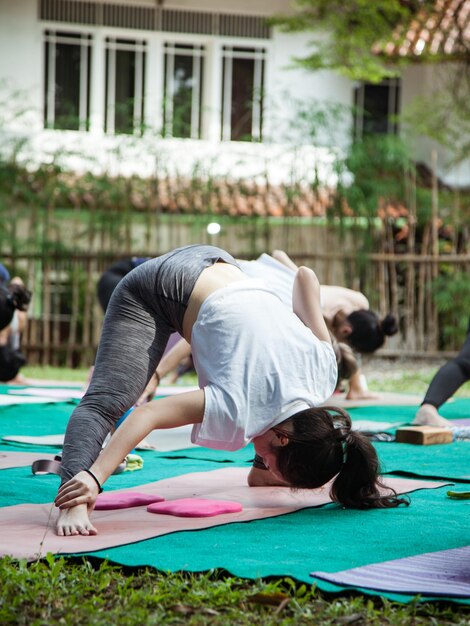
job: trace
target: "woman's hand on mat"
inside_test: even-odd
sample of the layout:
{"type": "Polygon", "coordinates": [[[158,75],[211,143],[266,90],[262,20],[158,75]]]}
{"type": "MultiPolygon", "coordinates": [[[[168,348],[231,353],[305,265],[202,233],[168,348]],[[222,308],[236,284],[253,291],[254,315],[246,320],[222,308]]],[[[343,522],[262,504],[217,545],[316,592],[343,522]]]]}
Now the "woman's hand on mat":
{"type": "Polygon", "coordinates": [[[61,510],[56,524],[56,528],[58,536],[97,535],[97,530],[91,523],[88,516],[87,506],[84,504],[75,507],[61,510]]]}
{"type": "Polygon", "coordinates": [[[81,505],[86,505],[89,513],[93,510],[99,491],[96,481],[86,472],[82,471],[77,474],[70,480],[62,485],[59,490],[54,502],[56,507],[63,509],[67,509],[81,505]]]}

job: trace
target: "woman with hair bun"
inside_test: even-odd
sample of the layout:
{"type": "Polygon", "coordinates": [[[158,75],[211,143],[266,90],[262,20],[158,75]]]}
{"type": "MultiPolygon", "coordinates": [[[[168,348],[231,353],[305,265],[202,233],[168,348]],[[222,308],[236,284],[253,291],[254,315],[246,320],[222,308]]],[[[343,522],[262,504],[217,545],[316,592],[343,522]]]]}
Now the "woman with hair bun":
{"type": "Polygon", "coordinates": [[[332,332],[338,340],[346,341],[353,349],[362,354],[371,354],[383,346],[387,336],[392,336],[398,332],[398,327],[396,318],[392,314],[388,314],[381,320],[379,316],[374,312],[365,308],[353,311],[347,316],[343,310],[336,314],[331,323],[332,332]]]}

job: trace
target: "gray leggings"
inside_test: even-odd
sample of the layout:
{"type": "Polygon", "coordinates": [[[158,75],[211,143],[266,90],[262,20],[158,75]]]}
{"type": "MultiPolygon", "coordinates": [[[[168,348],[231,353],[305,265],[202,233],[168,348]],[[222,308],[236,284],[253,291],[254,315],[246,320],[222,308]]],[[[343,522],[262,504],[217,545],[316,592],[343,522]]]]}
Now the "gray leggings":
{"type": "Polygon", "coordinates": [[[224,250],[211,246],[195,245],[180,248],[160,257],[147,261],[125,276],[114,291],[107,310],[91,382],[85,395],[70,417],[65,438],[61,468],[62,481],[68,480],[80,471],[89,468],[99,455],[104,440],[119,418],[133,406],[142,393],[160,361],[171,333],[176,331],[182,334],[183,319],[191,293],[199,276],[204,269],[219,261],[237,265],[235,259],[224,250]]]}
{"type": "Polygon", "coordinates": [[[430,404],[437,408],[437,409],[447,400],[466,382],[470,379],[470,319],[467,333],[468,333],[463,346],[457,356],[441,367],[432,380],[422,404],[430,404]]]}

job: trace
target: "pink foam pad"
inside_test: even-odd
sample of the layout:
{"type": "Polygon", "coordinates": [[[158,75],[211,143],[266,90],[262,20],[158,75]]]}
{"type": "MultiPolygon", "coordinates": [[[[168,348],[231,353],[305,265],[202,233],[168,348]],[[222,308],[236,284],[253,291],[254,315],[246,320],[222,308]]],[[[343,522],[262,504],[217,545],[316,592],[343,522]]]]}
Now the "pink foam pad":
{"type": "Polygon", "coordinates": [[[161,502],[165,499],[157,495],[135,492],[108,492],[98,495],[95,507],[96,510],[109,510],[129,508],[152,504],[161,502]]]}
{"type": "Polygon", "coordinates": [[[197,498],[185,498],[176,500],[150,504],[147,508],[148,512],[153,513],[171,515],[179,517],[210,517],[228,513],[242,512],[242,505],[236,502],[230,501],[217,500],[197,498]]]}

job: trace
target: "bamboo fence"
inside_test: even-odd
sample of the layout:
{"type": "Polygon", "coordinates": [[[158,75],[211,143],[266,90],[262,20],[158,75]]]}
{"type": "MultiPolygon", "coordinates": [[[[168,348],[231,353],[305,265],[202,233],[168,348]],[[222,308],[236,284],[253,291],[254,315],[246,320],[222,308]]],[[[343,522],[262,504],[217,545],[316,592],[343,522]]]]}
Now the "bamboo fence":
{"type": "MultiPolygon", "coordinates": [[[[296,262],[314,268],[322,283],[339,284],[362,291],[368,296],[372,308],[382,316],[391,311],[400,319],[400,333],[388,340],[384,354],[396,356],[441,356],[439,317],[430,286],[433,279],[442,267],[470,274],[470,253],[438,255],[431,245],[432,234],[428,236],[428,243],[420,254],[409,252],[402,254],[384,251],[359,255],[353,251],[341,251],[337,241],[334,246],[334,233],[325,238],[328,244],[322,251],[297,252],[302,249],[284,246],[296,262]]],[[[85,366],[92,362],[98,344],[103,317],[96,298],[96,284],[102,272],[115,260],[129,256],[130,249],[124,252],[82,252],[74,254],[39,253],[19,254],[14,258],[5,253],[2,262],[22,275],[34,294],[27,330],[23,339],[23,347],[30,362],[48,365],[85,366]]],[[[183,234],[184,230],[172,227],[172,244],[158,250],[139,250],[137,256],[154,256],[178,245],[189,243],[183,234]]],[[[254,258],[267,248],[247,248],[239,240],[237,246],[225,246],[238,258],[254,258]]],[[[305,226],[298,228],[298,233],[290,226],[288,243],[292,244],[296,234],[299,241],[305,237],[305,226]]],[[[460,345],[449,345],[445,354],[451,354],[460,345]]]]}

